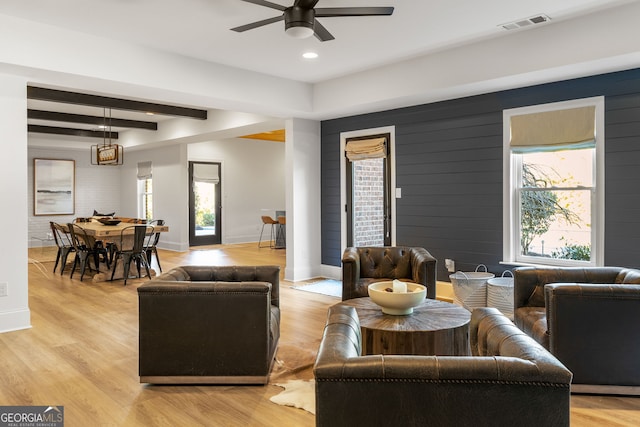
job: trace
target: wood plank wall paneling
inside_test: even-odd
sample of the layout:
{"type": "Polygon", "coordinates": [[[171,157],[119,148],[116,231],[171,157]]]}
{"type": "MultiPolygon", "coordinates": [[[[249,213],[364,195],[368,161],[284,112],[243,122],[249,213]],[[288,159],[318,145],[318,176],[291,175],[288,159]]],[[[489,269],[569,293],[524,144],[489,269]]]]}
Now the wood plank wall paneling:
{"type": "Polygon", "coordinates": [[[444,258],[454,258],[457,270],[472,271],[479,264],[486,264],[492,272],[499,274],[506,268],[500,264],[502,256],[502,197],[503,187],[502,166],[502,110],[511,108],[605,95],[605,200],[605,264],[633,267],[640,267],[640,158],[640,68],[428,104],[325,121],[322,126],[322,264],[340,266],[340,246],[340,201],[339,162],[340,132],[394,125],[396,129],[396,185],[402,189],[402,198],[397,200],[397,241],[399,245],[423,246],[438,259],[438,280],[449,280],[444,266],[444,258]]]}

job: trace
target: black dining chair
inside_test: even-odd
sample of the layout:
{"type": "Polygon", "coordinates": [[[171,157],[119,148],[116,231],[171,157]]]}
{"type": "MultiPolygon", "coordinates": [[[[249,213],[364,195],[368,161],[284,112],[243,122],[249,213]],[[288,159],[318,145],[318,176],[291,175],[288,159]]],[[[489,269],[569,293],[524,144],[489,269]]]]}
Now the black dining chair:
{"type": "Polygon", "coordinates": [[[96,245],[95,239],[91,238],[87,233],[86,230],[77,224],[69,223],[67,226],[71,237],[71,241],[75,252],[75,257],[70,277],[72,278],[78,264],[80,268],[81,274],[80,280],[82,281],[87,265],[92,272],[91,263],[91,259],[93,259],[96,271],[99,271],[99,265],[100,255],[103,255],[108,263],[108,259],[106,249],[100,245],[96,245]]]}
{"type": "Polygon", "coordinates": [[[118,259],[122,259],[124,285],[126,285],[130,270],[131,262],[135,262],[137,269],[138,277],[141,277],[141,267],[144,266],[148,278],[151,280],[150,267],[146,253],[146,249],[151,243],[154,233],[154,227],[146,225],[133,225],[121,229],[119,244],[114,259],[112,269],[111,280],[114,280],[116,269],[117,269],[118,259]]]}
{"type": "MultiPolygon", "coordinates": [[[[151,239],[149,246],[145,247],[148,263],[151,264],[152,260],[152,256],[155,255],[156,261],[158,265],[160,272],[162,272],[162,270],[158,254],[157,247],[161,233],[155,230],[151,239]]],[[[154,226],[163,226],[165,223],[165,221],[160,219],[149,222],[149,225],[154,226]]]]}
{"type": "Polygon", "coordinates": [[[53,272],[55,272],[60,262],[61,269],[60,274],[62,275],[66,266],[68,256],[70,253],[75,251],[70,234],[62,225],[54,222],[50,222],[50,225],[55,243],[58,248],[53,272]]]}

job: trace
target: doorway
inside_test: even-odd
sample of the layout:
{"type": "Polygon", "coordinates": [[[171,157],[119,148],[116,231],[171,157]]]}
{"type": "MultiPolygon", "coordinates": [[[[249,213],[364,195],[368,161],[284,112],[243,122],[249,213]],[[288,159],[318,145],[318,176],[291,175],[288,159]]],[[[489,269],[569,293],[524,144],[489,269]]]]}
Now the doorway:
{"type": "Polygon", "coordinates": [[[346,245],[359,247],[366,246],[392,246],[392,239],[391,152],[390,148],[391,134],[386,133],[345,138],[345,147],[346,223],[346,245]]]}
{"type": "Polygon", "coordinates": [[[221,172],[221,163],[209,162],[201,162],[189,161],[189,246],[196,246],[216,244],[221,244],[221,172]]]}

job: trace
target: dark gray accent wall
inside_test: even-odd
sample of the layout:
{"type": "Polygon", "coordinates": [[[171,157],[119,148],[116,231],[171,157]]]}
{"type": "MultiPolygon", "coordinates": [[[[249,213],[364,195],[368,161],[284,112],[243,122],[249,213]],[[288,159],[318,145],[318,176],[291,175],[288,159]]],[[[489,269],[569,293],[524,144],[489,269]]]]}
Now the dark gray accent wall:
{"type": "Polygon", "coordinates": [[[422,246],[438,259],[438,280],[448,280],[443,259],[450,258],[456,260],[456,270],[473,271],[478,264],[485,264],[491,272],[500,273],[507,267],[500,264],[502,257],[502,201],[503,197],[502,114],[503,109],[597,96],[605,96],[605,264],[639,268],[640,262],[640,69],[625,71],[540,85],[423,105],[331,120],[322,122],[322,264],[341,266],[340,237],[340,213],[344,207],[340,205],[340,132],[387,126],[396,126],[396,186],[402,188],[402,198],[397,200],[397,245],[422,246]]]}

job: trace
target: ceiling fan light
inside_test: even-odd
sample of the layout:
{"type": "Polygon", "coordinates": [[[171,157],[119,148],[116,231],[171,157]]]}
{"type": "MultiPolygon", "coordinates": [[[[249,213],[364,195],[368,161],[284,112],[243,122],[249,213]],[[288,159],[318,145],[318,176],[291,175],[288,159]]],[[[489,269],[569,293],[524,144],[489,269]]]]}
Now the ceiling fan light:
{"type": "Polygon", "coordinates": [[[311,28],[304,26],[292,26],[286,29],[286,34],[294,38],[298,38],[299,39],[311,37],[314,33],[314,32],[313,28],[311,28]]]}
{"type": "Polygon", "coordinates": [[[285,32],[290,36],[296,38],[308,38],[314,34],[315,11],[312,9],[305,9],[297,6],[293,6],[286,9],[284,14],[285,24],[285,32]]]}

